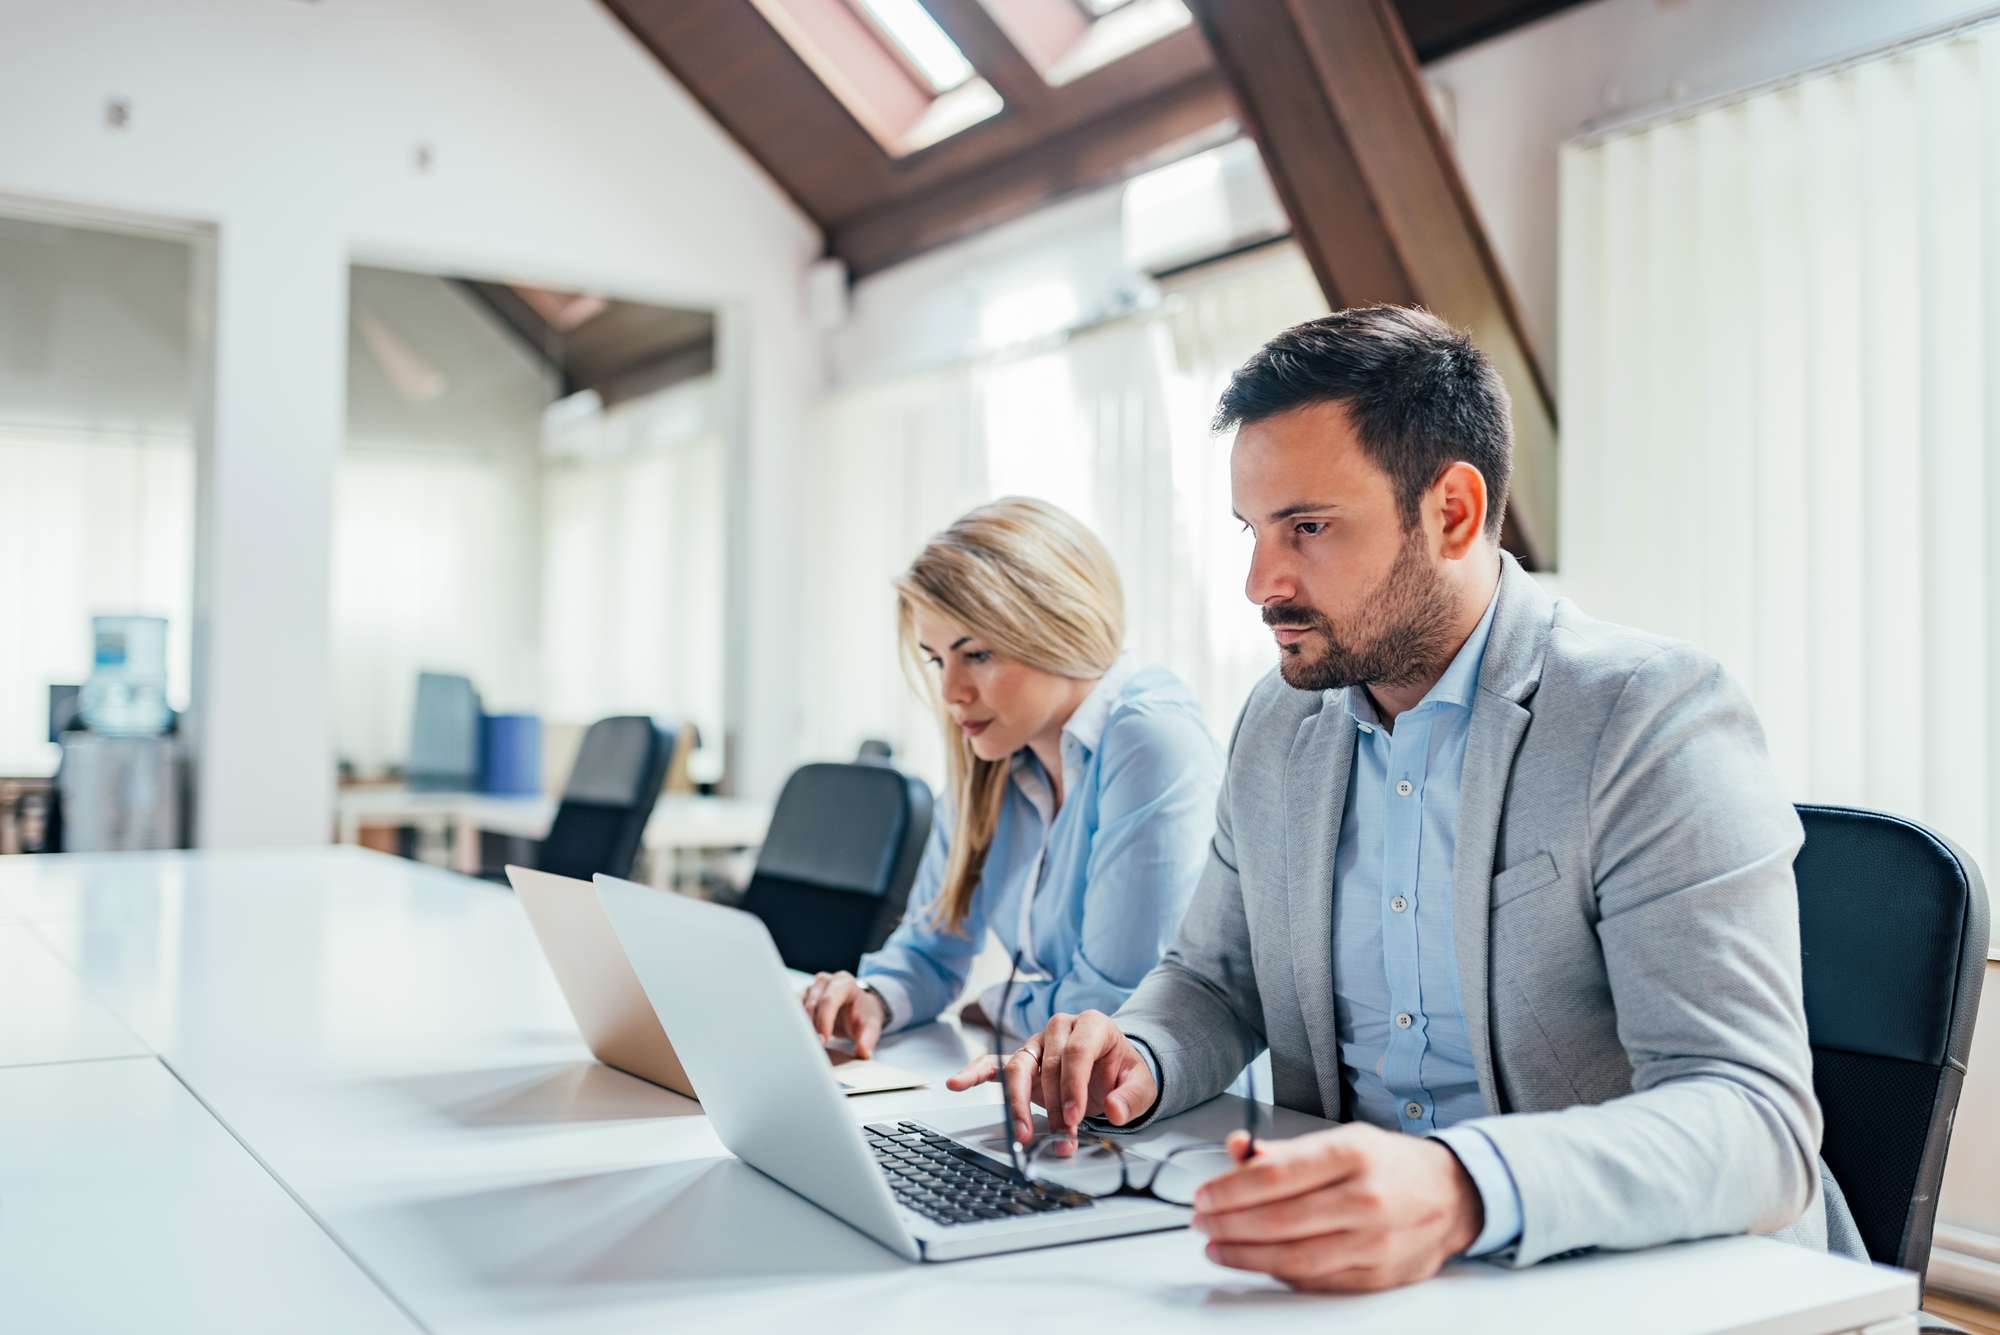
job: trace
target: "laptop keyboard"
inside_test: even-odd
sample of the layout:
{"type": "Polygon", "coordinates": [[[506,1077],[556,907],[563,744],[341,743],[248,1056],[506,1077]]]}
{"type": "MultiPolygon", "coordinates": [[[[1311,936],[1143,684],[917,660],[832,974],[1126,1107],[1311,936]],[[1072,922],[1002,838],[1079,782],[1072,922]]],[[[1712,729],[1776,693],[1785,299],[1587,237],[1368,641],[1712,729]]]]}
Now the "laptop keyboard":
{"type": "Polygon", "coordinates": [[[921,1123],[906,1122],[867,1124],[864,1129],[868,1143],[898,1202],[938,1224],[956,1225],[1090,1207],[1090,1197],[1016,1182],[1009,1168],[921,1123]]]}

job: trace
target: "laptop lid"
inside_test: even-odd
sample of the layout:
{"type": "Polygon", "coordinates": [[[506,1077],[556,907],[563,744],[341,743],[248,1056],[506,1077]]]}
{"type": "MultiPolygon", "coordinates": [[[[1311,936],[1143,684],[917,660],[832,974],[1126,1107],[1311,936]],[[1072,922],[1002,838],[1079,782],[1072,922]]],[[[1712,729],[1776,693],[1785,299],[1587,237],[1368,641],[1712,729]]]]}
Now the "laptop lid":
{"type": "Polygon", "coordinates": [[[594,881],[605,914],[662,1023],[674,1027],[680,1060],[703,1092],[704,1111],[725,1145],[741,1159],[909,1259],[919,1259],[918,1246],[897,1215],[893,1198],[852,1118],[817,1036],[799,1004],[768,930],[753,914],[655,890],[599,874],[594,881]]]}
{"type": "Polygon", "coordinates": [[[593,886],[586,881],[510,865],[505,870],[558,982],[570,1010],[590,1050],[602,1063],[692,1098],[696,1093],[606,916],[593,886]]]}

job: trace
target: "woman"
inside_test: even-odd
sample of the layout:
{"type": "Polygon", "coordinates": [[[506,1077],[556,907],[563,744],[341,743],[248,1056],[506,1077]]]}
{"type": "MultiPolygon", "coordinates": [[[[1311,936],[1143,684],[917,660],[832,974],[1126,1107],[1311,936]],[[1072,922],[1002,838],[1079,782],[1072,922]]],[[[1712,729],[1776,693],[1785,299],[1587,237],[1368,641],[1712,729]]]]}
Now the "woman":
{"type": "Polygon", "coordinates": [[[1139,667],[1121,654],[1125,618],[1120,580],[1106,549],[1088,529],[1064,511],[1041,501],[1013,497],[973,510],[931,541],[896,583],[903,654],[938,708],[948,757],[948,782],[902,925],[852,973],[818,974],[803,999],[821,1038],[849,1037],[860,1057],[870,1056],[880,1034],[931,1020],[953,1003],[990,929],[1021,966],[1005,1015],[995,1015],[1001,987],[990,988],[967,1013],[1016,1037],[1034,1034],[1058,1011],[1116,1010],[1170,944],[1207,854],[1223,760],[1189,692],[1165,669],[1139,667]]]}

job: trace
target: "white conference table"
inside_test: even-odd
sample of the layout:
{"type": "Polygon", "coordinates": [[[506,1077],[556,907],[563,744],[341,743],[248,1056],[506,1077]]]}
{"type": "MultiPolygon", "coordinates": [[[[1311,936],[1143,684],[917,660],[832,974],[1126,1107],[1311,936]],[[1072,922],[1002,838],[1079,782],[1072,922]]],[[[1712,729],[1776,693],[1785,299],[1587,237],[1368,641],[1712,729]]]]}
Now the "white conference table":
{"type": "MultiPolygon", "coordinates": [[[[560,800],[549,794],[506,796],[474,792],[426,792],[397,787],[358,786],[341,790],[336,797],[336,839],[343,844],[358,844],[363,826],[446,827],[451,833],[451,867],[473,875],[481,871],[479,836],[481,830],[535,840],[546,837],[560,800]]],[[[651,881],[667,889],[675,856],[683,850],[755,848],[763,842],[772,816],[772,804],[742,799],[667,793],[658,800],[642,837],[642,845],[650,854],[651,881]]]]}
{"type": "MultiPolygon", "coordinates": [[[[91,1310],[157,1329],[255,1328],[285,1294],[301,1325],[442,1331],[781,1330],[1181,1330],[1394,1332],[1735,1331],[1774,1335],[1913,1329],[1914,1276],[1742,1237],[1509,1270],[1466,1262],[1417,1287],[1366,1297],[1311,1297],[1208,1263],[1195,1234],[1179,1231],[940,1265],[912,1266],[729,1156],[694,1103],[590,1062],[518,907],[506,889],[356,848],[259,853],[113,854],[0,858],[0,947],[32,960],[28,937],[64,967],[10,988],[49,992],[52,1036],[14,1035],[12,1051],[39,1060],[64,1042],[89,1055],[74,1062],[0,1067],[0,1325],[24,1311],[60,1318],[68,1287],[92,1272],[110,1279],[91,1310]],[[256,1214],[183,1166],[228,1148],[229,1136],[268,1177],[256,1214]],[[162,1302],[163,1266],[143,1263],[135,1210],[177,1248],[213,1247],[162,1302]],[[33,1098],[11,1096],[9,1084],[100,1072],[156,1091],[50,1089],[33,1098]],[[56,1231],[19,1218],[53,1195],[35,1183],[68,1183],[56,1231]],[[157,1055],[88,1057],[129,1047],[123,1033],[157,1055]]],[[[940,1078],[980,1044],[939,1023],[886,1043],[886,1058],[940,1078]]],[[[871,1122],[992,1095],[955,1095],[935,1088],[850,1100],[850,1115],[871,1122]]],[[[46,1318],[19,1329],[64,1329],[46,1318]]]]}

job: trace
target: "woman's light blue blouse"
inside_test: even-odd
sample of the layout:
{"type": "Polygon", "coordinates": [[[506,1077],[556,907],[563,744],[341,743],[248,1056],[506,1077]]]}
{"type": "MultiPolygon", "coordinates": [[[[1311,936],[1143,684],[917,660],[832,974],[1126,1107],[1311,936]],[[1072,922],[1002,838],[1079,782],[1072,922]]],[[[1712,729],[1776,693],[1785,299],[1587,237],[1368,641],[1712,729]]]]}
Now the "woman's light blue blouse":
{"type": "MultiPolygon", "coordinates": [[[[1046,773],[1030,750],[1016,752],[999,820],[961,935],[931,922],[931,912],[942,885],[957,816],[943,800],[913,886],[905,919],[881,949],[864,957],[858,974],[887,1002],[892,1030],[933,1019],[956,999],[990,928],[1010,955],[1023,949],[1022,972],[1001,1022],[1012,1037],[1036,1033],[1056,1011],[1116,1010],[1160,958],[1176,931],[1211,845],[1223,758],[1192,696],[1172,673],[1120,660],[1077,709],[1061,733],[1064,802],[1056,809],[1046,773]]],[[[989,1017],[1000,999],[998,984],[980,998],[989,1017]]]]}

